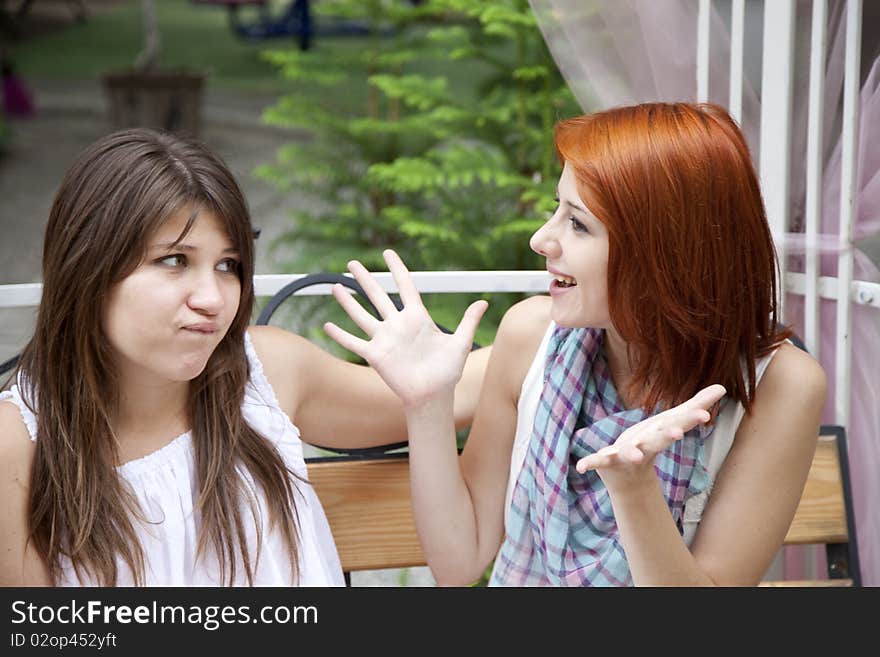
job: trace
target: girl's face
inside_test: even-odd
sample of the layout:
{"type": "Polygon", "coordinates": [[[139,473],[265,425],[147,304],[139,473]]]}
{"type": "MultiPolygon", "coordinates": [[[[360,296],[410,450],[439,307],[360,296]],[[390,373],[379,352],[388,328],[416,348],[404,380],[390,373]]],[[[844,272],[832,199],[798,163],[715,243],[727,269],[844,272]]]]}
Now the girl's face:
{"type": "Polygon", "coordinates": [[[189,233],[175,245],[193,211],[185,208],[171,217],[148,238],[144,260],[132,273],[110,289],[104,316],[104,331],[115,353],[115,363],[123,380],[147,385],[190,381],[202,372],[214,350],[226,334],[238,310],[241,288],[238,276],[239,256],[217,217],[209,210],[201,210],[189,233]]]}
{"type": "Polygon", "coordinates": [[[530,245],[533,250],[546,258],[547,270],[555,277],[550,286],[552,301],[551,317],[560,326],[568,328],[580,327],[611,328],[608,305],[607,274],[609,245],[607,229],[588,209],[579,196],[573,168],[566,162],[557,189],[559,206],[549,220],[531,237],[530,245]]]}

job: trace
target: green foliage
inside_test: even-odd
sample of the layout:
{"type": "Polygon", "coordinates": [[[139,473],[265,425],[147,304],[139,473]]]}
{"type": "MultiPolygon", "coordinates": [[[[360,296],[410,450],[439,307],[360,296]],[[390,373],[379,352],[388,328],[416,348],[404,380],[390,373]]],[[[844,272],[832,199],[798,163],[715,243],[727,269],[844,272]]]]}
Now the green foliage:
{"type": "MultiPolygon", "coordinates": [[[[305,191],[314,202],[293,211],[291,227],[275,245],[296,255],[280,264],[287,271],[344,271],[346,261],[356,257],[371,268],[382,269],[381,249],[394,247],[413,270],[473,269],[482,270],[541,268],[541,260],[528,248],[528,238],[551,206],[559,170],[552,144],[552,126],[558,118],[578,113],[578,107],[550,57],[526,0],[432,0],[416,6],[391,0],[332,0],[315,5],[323,13],[365,20],[373,31],[357,50],[323,46],[320,38],[313,51],[275,50],[265,54],[286,79],[298,82],[303,88],[279,101],[264,117],[270,123],[306,131],[311,137],[281,147],[274,163],[261,166],[258,173],[285,189],[305,191]]],[[[454,325],[470,298],[432,299],[431,313],[454,325]]],[[[503,303],[491,303],[477,341],[491,342],[501,314],[515,299],[505,298],[503,303]]]]}

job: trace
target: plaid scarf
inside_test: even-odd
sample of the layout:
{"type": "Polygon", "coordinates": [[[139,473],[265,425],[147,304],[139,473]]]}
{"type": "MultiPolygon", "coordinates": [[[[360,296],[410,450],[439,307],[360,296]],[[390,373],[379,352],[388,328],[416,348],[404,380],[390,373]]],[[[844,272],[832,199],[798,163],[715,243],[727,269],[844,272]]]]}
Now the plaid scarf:
{"type": "MultiPolygon", "coordinates": [[[[526,456],[515,486],[507,521],[507,532],[493,570],[490,585],[511,586],[565,585],[578,586],[631,586],[632,579],[608,492],[595,470],[580,475],[574,467],[579,459],[615,442],[625,430],[649,416],[641,408],[627,410],[617,396],[604,358],[604,331],[593,329],[564,329],[556,327],[550,339],[544,373],[545,381],[526,456]]],[[[666,500],[681,533],[684,501],[708,487],[709,475],[701,461],[703,444],[713,428],[700,425],[656,457],[654,465],[666,500]]]]}

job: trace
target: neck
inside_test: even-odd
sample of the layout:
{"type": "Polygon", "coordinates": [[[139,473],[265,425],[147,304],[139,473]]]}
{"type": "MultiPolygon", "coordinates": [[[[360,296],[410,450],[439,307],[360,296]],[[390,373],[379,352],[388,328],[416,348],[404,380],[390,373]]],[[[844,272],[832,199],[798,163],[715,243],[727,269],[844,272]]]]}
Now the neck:
{"type": "Polygon", "coordinates": [[[634,369],[628,353],[628,345],[614,328],[611,327],[605,330],[604,348],[606,363],[613,383],[619,397],[627,409],[633,408],[639,404],[638,395],[634,395],[628,388],[634,369]]]}
{"type": "Polygon", "coordinates": [[[161,385],[130,382],[120,386],[119,403],[114,420],[114,428],[123,451],[128,451],[125,446],[144,441],[144,447],[148,449],[164,438],[170,440],[189,429],[189,415],[188,408],[189,382],[165,383],[161,385]]]}

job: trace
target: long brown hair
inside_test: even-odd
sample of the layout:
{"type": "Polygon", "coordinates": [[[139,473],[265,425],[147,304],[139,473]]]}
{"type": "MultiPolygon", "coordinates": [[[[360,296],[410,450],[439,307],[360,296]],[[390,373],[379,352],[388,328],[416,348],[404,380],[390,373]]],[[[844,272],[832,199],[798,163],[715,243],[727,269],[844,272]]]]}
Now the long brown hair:
{"type": "Polygon", "coordinates": [[[642,390],[643,407],[651,409],[660,401],[670,405],[682,402],[710,383],[722,383],[730,395],[750,410],[755,390],[755,362],[792,333],[777,326],[777,259],[758,183],[745,140],[736,124],[722,108],[711,104],[657,103],[619,108],[558,122],[554,136],[560,159],[573,166],[581,198],[606,227],[609,235],[608,291],[611,322],[629,346],[634,371],[629,390],[642,390]]]}
{"type": "Polygon", "coordinates": [[[30,480],[29,514],[30,536],[56,582],[60,576],[60,558],[66,555],[80,579],[89,574],[104,586],[118,582],[117,556],[130,568],[136,584],[144,584],[145,559],[134,525],[145,521],[133,494],[116,472],[119,456],[112,424],[118,402],[113,356],[101,325],[109,289],[131,273],[143,259],[148,237],[173,214],[188,207],[194,211],[184,232],[188,232],[200,210],[209,210],[219,217],[240,257],[241,298],[236,317],[202,372],[190,385],[189,408],[199,494],[196,507],[201,520],[197,559],[212,549],[220,564],[220,581],[232,584],[236,578],[236,555],[242,556],[247,581],[252,584],[256,564],[251,564],[241,506],[243,500],[257,522],[257,553],[262,539],[254,487],[262,490],[269,512],[270,526],[279,530],[289,548],[292,572],[297,575],[297,520],[294,499],[295,479],[272,444],[247,424],[240,410],[249,374],[244,339],[254,304],[253,278],[254,260],[253,229],[244,196],[226,165],[203,145],[142,128],[112,133],[87,148],[68,171],[54,199],[45,234],[43,257],[43,290],[34,335],[21,356],[19,377],[27,402],[38,418],[36,448],[30,480]],[[250,474],[251,484],[242,479],[241,469],[250,474]]]}

